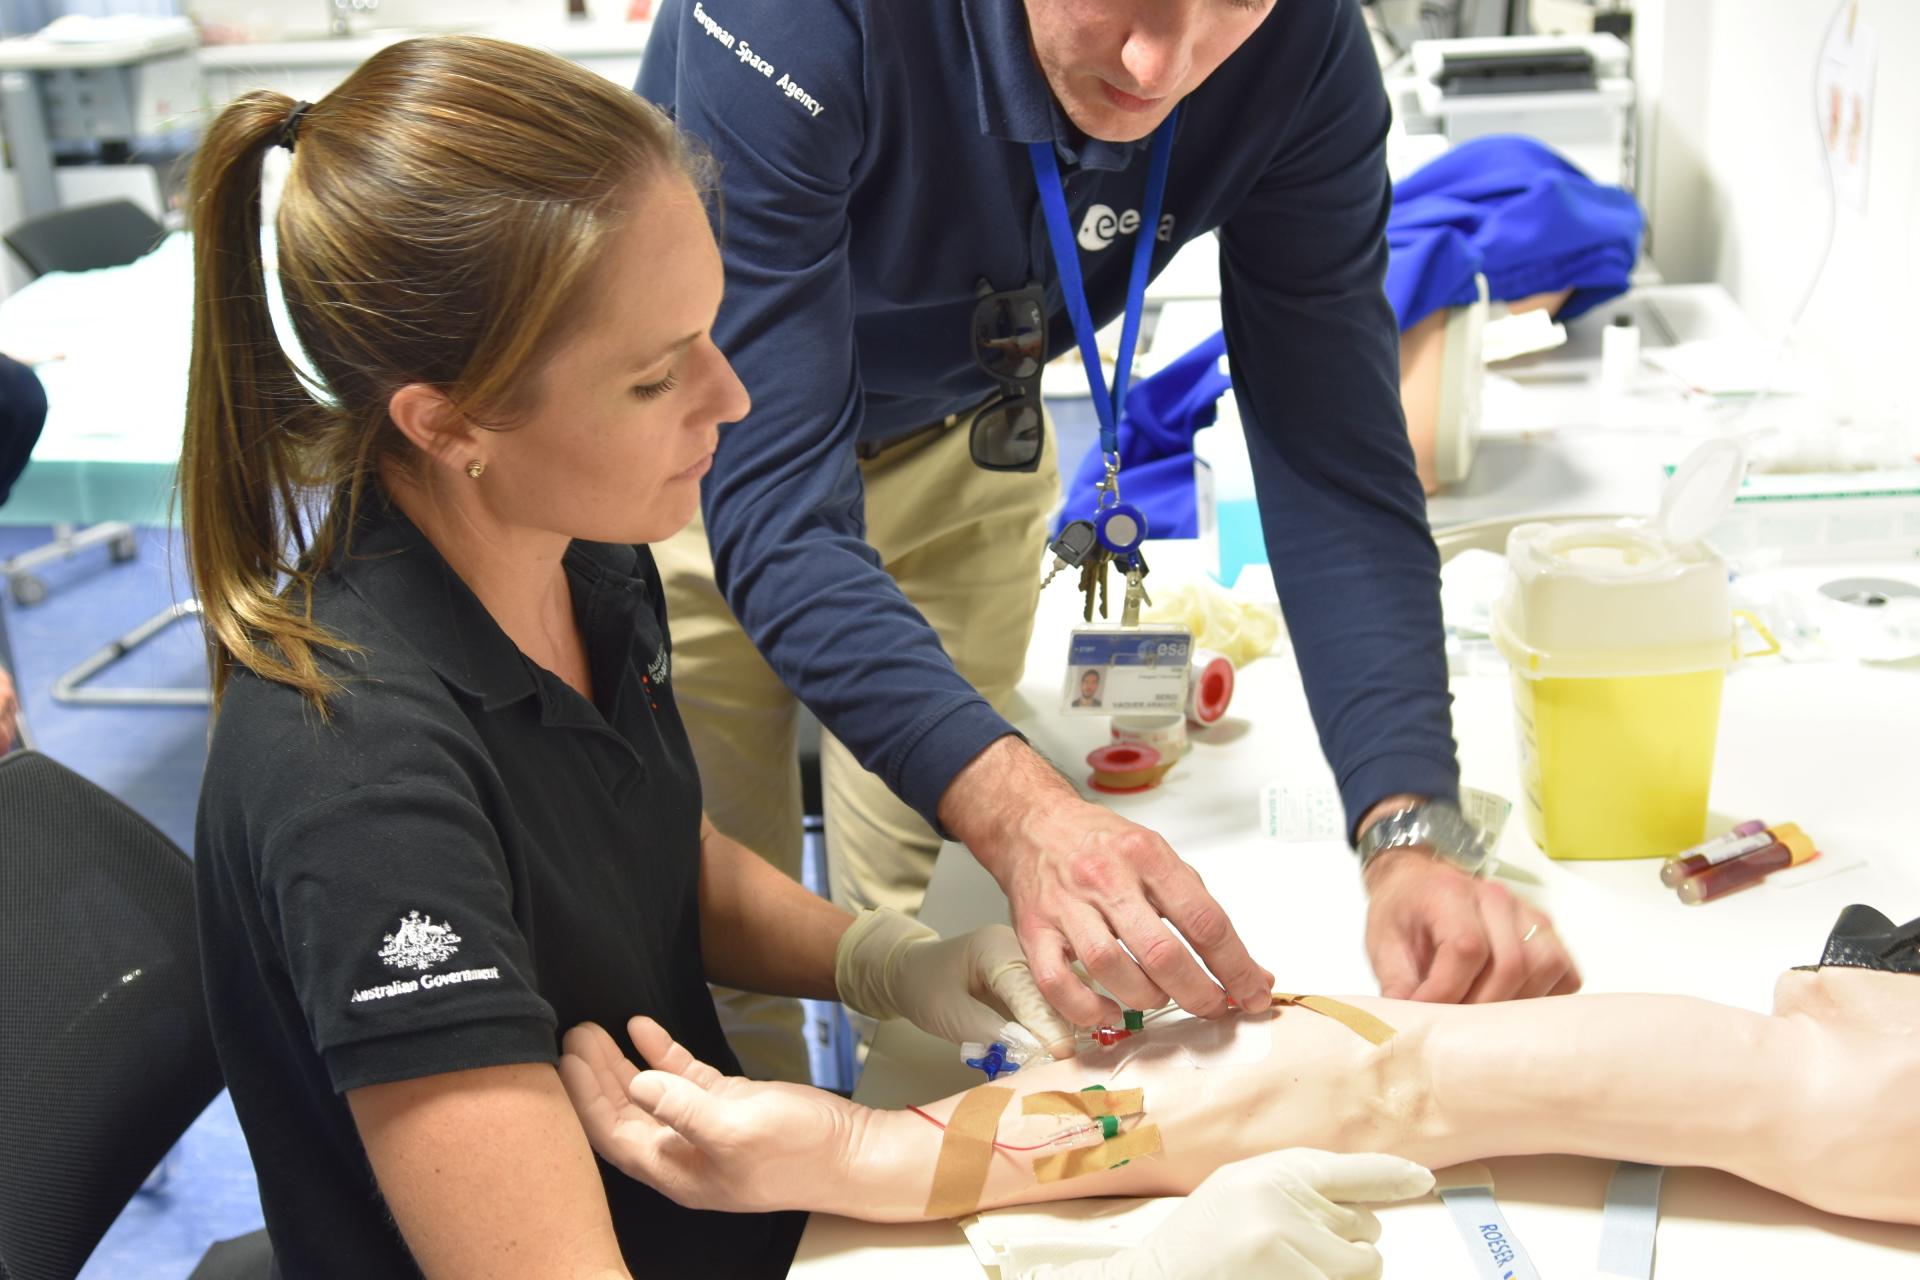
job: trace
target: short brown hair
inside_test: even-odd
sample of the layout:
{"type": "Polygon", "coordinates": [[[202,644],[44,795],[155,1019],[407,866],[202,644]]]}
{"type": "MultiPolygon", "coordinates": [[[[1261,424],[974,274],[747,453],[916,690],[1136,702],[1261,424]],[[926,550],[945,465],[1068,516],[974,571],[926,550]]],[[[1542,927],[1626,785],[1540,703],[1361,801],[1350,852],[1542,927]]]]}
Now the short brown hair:
{"type": "Polygon", "coordinates": [[[343,545],[363,490],[382,460],[409,461],[409,446],[387,419],[389,397],[410,382],[433,385],[474,422],[501,426],[522,410],[539,368],[585,309],[593,270],[643,185],[658,174],[699,172],[666,116],[633,93],[558,57],[505,41],[452,35],[403,41],[378,52],[300,118],[276,224],[278,273],[291,325],[321,385],[304,383],[273,332],[260,246],[262,162],[293,114],[294,100],[270,91],[248,92],[226,106],[206,131],[189,186],[195,261],[194,333],[180,491],[189,567],[202,610],[216,702],[236,666],[300,689],[323,715],[336,683],[316,662],[316,646],[344,648],[310,618],[313,580],[343,545]]]}

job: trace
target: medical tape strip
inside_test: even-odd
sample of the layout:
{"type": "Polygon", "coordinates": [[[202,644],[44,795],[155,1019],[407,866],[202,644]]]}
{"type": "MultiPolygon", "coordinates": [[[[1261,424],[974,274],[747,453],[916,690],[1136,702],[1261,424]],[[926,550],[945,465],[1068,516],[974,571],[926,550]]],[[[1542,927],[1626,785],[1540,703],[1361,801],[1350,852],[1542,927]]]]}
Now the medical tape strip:
{"type": "Polygon", "coordinates": [[[1310,995],[1294,995],[1275,992],[1272,996],[1273,1003],[1299,1006],[1340,1022],[1363,1038],[1376,1045],[1384,1044],[1396,1034],[1395,1029],[1370,1013],[1340,1001],[1326,997],[1310,995]]]}
{"type": "Polygon", "coordinates": [[[1604,1278],[1623,1277],[1627,1280],[1650,1280],[1654,1273],[1655,1251],[1661,1189],[1665,1167],[1632,1162],[1620,1162],[1609,1180],[1604,1206],[1597,1268],[1604,1278]]]}
{"type": "Polygon", "coordinates": [[[1162,1149],[1158,1125],[1147,1124],[1099,1143],[1040,1158],[1034,1164],[1035,1177],[1043,1183],[1068,1179],[1114,1167],[1133,1159],[1159,1153],[1162,1149]]]}
{"type": "Polygon", "coordinates": [[[1097,1117],[1106,1116],[1128,1116],[1140,1114],[1144,1111],[1144,1089],[1135,1089],[1083,1091],[1079,1092],[1047,1091],[1028,1094],[1022,1099],[1023,1115],[1055,1115],[1097,1117]]]}
{"type": "Polygon", "coordinates": [[[1448,1210],[1482,1280],[1539,1280],[1539,1275],[1505,1218],[1493,1194],[1493,1176],[1485,1164],[1470,1163],[1435,1172],[1436,1192],[1448,1210]]]}
{"type": "Polygon", "coordinates": [[[1011,1088],[982,1086],[963,1094],[944,1131],[925,1213],[932,1218],[957,1218],[973,1212],[978,1206],[990,1168],[999,1119],[1015,1094],[1011,1088]]]}

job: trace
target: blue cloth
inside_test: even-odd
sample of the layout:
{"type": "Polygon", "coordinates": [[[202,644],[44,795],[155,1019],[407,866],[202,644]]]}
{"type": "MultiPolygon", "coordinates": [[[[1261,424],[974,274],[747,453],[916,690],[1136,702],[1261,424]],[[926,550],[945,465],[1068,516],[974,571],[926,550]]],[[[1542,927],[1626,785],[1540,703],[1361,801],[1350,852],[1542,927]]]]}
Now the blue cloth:
{"type": "Polygon", "coordinates": [[[1432,311],[1476,300],[1475,273],[1485,273],[1492,300],[1509,300],[1570,288],[1574,291],[1556,317],[1569,320],[1626,291],[1644,230],[1644,217],[1633,197],[1623,189],[1599,185],[1551,148],[1529,137],[1502,135],[1469,140],[1433,160],[1397,185],[1387,234],[1391,251],[1386,288],[1404,332],[1432,311]]]}
{"type": "MultiPolygon", "coordinates": [[[[1127,501],[1143,511],[1151,537],[1191,538],[1198,535],[1193,486],[1193,434],[1217,421],[1217,401],[1232,385],[1220,363],[1226,351],[1225,332],[1218,332],[1128,391],[1119,434],[1123,493],[1127,501]]],[[[1068,520],[1088,517],[1094,508],[1095,486],[1104,476],[1104,460],[1096,444],[1082,458],[1067,489],[1068,498],[1054,525],[1055,536],[1068,520]]]]}
{"type": "MultiPolygon", "coordinates": [[[[1436,310],[1476,301],[1475,275],[1485,273],[1494,300],[1511,300],[1570,287],[1574,291],[1556,315],[1568,320],[1627,290],[1645,221],[1630,193],[1595,183],[1551,148],[1526,136],[1492,136],[1465,142],[1424,166],[1396,187],[1386,233],[1391,253],[1384,287],[1403,331],[1436,310]]],[[[1215,421],[1214,402],[1228,384],[1220,375],[1194,388],[1187,361],[1221,349],[1217,335],[1131,391],[1120,431],[1125,497],[1148,514],[1153,536],[1195,536],[1192,434],[1215,421]]],[[[1104,465],[1092,451],[1079,463],[1058,525],[1091,511],[1104,465]]]]}
{"type": "MultiPolygon", "coordinates": [[[[774,670],[863,763],[930,821],[953,775],[1010,727],[953,668],[936,636],[895,587],[864,537],[864,497],[853,444],[892,438],[983,402],[998,389],[973,361],[970,320],[980,281],[999,289],[1048,283],[1050,352],[1071,351],[1026,144],[1053,141],[1061,161],[1094,318],[1104,324],[1121,310],[1147,165],[1145,147],[1085,139],[1059,111],[1027,41],[1026,0],[663,0],[636,85],[715,155],[723,189],[727,295],[713,332],[754,398],[750,416],[724,431],[702,495],[718,588],[774,670]]],[[[1354,817],[1395,792],[1448,795],[1458,789],[1438,598],[1438,561],[1399,408],[1396,326],[1384,296],[1388,101],[1355,0],[1291,0],[1271,7],[1247,42],[1184,101],[1153,265],[1159,271],[1184,242],[1218,228],[1222,245],[1223,319],[1273,564],[1321,741],[1354,817]]]]}

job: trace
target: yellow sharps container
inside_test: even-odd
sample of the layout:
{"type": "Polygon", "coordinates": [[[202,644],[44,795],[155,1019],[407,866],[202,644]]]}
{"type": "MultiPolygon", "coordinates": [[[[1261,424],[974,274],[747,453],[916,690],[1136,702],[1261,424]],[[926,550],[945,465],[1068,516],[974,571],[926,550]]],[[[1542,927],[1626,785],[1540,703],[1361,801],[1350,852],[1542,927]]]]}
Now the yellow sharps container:
{"type": "Polygon", "coordinates": [[[1508,587],[1494,610],[1493,638],[1511,666],[1525,807],[1533,837],[1555,859],[1662,858],[1701,841],[1705,832],[1724,676],[1737,654],[1725,562],[1700,539],[1726,509],[1744,474],[1744,455],[1733,441],[1716,439],[1678,468],[1655,520],[1524,524],[1508,536],[1508,587]]]}

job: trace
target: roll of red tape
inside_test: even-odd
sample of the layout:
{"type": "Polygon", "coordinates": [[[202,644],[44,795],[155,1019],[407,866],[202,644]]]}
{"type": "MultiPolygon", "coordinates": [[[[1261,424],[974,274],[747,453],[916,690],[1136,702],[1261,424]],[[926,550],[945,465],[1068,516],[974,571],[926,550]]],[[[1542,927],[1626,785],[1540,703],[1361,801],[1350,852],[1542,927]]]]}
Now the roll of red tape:
{"type": "Polygon", "coordinates": [[[1128,742],[1108,744],[1089,753],[1086,764],[1094,771],[1089,779],[1089,786],[1096,790],[1109,793],[1125,793],[1142,791],[1156,785],[1173,764],[1172,758],[1163,758],[1159,751],[1146,744],[1128,742]]]}
{"type": "Polygon", "coordinates": [[[1224,717],[1232,698],[1236,679],[1235,667],[1227,657],[1211,651],[1201,650],[1195,654],[1190,677],[1187,718],[1195,725],[1204,727],[1215,723],[1224,717]]]}

